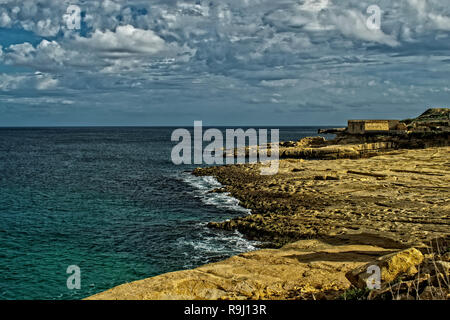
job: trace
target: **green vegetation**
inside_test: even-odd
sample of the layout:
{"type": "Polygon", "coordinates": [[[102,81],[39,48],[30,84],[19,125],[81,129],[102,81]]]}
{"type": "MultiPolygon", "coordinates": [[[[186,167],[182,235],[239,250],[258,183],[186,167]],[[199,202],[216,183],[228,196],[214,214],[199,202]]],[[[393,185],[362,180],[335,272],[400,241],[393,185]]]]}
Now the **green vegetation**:
{"type": "Polygon", "coordinates": [[[344,293],[337,298],[337,300],[368,300],[368,298],[370,291],[368,288],[361,289],[353,287],[344,292],[344,293]]]}

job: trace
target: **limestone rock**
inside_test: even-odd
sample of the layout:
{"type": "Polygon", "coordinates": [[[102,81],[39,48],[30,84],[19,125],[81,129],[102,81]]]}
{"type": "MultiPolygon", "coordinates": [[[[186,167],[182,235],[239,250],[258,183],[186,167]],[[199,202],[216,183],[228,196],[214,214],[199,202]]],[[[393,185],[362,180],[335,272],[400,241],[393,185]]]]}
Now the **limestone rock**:
{"type": "Polygon", "coordinates": [[[391,251],[374,246],[354,245],[335,246],[318,240],[302,240],[288,245],[280,249],[266,249],[246,253],[215,263],[205,265],[195,269],[169,273],[138,281],[121,285],[88,298],[94,300],[99,299],[114,300],[131,299],[135,300],[146,299],[154,300],[163,299],[200,299],[204,300],[227,299],[333,299],[349,288],[350,284],[345,277],[346,272],[378,256],[391,251]]]}
{"type": "Polygon", "coordinates": [[[367,288],[367,280],[372,274],[367,272],[368,268],[373,265],[378,266],[381,271],[381,283],[386,282],[390,282],[394,280],[399,276],[403,274],[414,275],[417,271],[416,266],[422,263],[424,258],[421,252],[414,248],[410,248],[395,253],[380,257],[376,260],[349,272],[346,275],[347,279],[355,286],[359,288],[367,288]]]}

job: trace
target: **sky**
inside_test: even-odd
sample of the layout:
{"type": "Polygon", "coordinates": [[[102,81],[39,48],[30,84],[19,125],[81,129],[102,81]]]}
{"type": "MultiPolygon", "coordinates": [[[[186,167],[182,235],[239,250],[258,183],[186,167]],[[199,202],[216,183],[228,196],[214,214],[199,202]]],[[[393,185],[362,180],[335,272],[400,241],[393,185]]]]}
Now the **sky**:
{"type": "Polygon", "coordinates": [[[428,107],[450,107],[450,2],[446,0],[205,0],[190,1],[164,0],[97,1],[59,0],[0,0],[0,126],[133,126],[192,126],[195,119],[209,126],[235,126],[344,125],[347,119],[402,119],[419,115],[428,107]],[[368,8],[375,5],[380,9],[379,21],[368,8]],[[76,5],[80,12],[67,9],[72,5],[76,5]]]}

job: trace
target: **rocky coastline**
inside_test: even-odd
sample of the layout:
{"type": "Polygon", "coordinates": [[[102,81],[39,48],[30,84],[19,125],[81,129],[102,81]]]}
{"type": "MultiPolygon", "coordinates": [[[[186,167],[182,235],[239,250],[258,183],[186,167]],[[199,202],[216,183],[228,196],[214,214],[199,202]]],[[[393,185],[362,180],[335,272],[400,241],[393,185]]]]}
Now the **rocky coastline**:
{"type": "Polygon", "coordinates": [[[366,234],[384,234],[382,237],[406,245],[419,241],[426,241],[433,237],[448,232],[448,213],[450,209],[448,201],[449,182],[448,162],[450,147],[441,147],[415,150],[398,150],[384,153],[370,158],[326,160],[280,160],[279,174],[272,176],[259,175],[260,164],[252,164],[214,167],[197,169],[193,173],[197,175],[215,176],[225,187],[216,192],[228,192],[240,201],[240,205],[252,210],[252,215],[221,222],[211,222],[209,226],[229,230],[237,230],[252,239],[267,242],[268,247],[278,247],[296,240],[315,238],[331,237],[338,238],[339,234],[360,233],[365,234],[360,241],[375,241],[366,234]]]}
{"type": "Polygon", "coordinates": [[[240,201],[241,206],[251,210],[252,214],[234,219],[209,223],[209,227],[227,230],[237,230],[247,238],[262,241],[261,249],[191,270],[175,272],[122,285],[91,297],[88,299],[450,299],[450,147],[448,132],[422,134],[417,132],[407,136],[339,136],[331,142],[319,137],[305,139],[295,142],[280,143],[279,172],[272,176],[260,175],[260,163],[199,168],[192,173],[198,176],[213,176],[224,186],[213,192],[227,192],[240,201]],[[378,266],[380,271],[380,287],[367,291],[368,266],[378,266]]]}
{"type": "Polygon", "coordinates": [[[450,146],[424,149],[391,151],[370,158],[325,160],[280,159],[280,172],[274,176],[259,176],[259,164],[232,165],[197,169],[193,174],[215,176],[225,187],[217,192],[228,192],[239,200],[241,205],[252,210],[252,215],[221,222],[211,222],[210,227],[228,230],[238,230],[248,238],[263,241],[265,249],[239,255],[226,260],[191,270],[175,272],[122,285],[93,296],[88,299],[336,299],[344,297],[352,298],[352,292],[368,296],[361,284],[364,266],[381,262],[394,271],[395,278],[385,282],[380,294],[390,294],[392,280],[401,285],[398,296],[404,298],[435,298],[448,299],[449,254],[448,249],[450,234],[450,173],[449,169],[450,146]],[[417,283],[418,276],[420,287],[415,291],[410,287],[417,283]]]}

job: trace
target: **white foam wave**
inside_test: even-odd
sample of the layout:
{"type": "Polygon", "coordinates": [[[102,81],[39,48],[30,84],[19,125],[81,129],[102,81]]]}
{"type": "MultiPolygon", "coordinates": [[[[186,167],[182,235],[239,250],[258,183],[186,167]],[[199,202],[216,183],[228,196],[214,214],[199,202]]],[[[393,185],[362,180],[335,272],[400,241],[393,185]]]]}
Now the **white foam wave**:
{"type": "MultiPolygon", "coordinates": [[[[216,232],[210,232],[205,231],[200,233],[198,238],[192,238],[188,239],[184,237],[177,239],[177,246],[178,246],[183,248],[186,256],[185,268],[191,268],[206,263],[213,261],[217,261],[217,257],[221,260],[230,256],[242,253],[256,250],[259,242],[245,239],[242,234],[235,230],[233,233],[227,232],[220,233],[216,232]]],[[[203,230],[208,230],[206,224],[202,225],[203,230]]]]}
{"type": "Polygon", "coordinates": [[[239,204],[239,200],[229,195],[231,194],[227,192],[223,193],[210,193],[212,190],[223,187],[221,183],[217,181],[217,179],[211,176],[206,176],[198,177],[193,175],[189,173],[183,173],[182,180],[194,187],[196,191],[194,195],[200,198],[204,204],[215,206],[219,208],[224,209],[241,212],[247,214],[251,214],[251,210],[244,208],[239,204]]]}
{"type": "MultiPolygon", "coordinates": [[[[227,257],[245,252],[256,250],[259,242],[246,239],[242,234],[237,231],[231,232],[226,232],[218,230],[213,230],[207,227],[207,223],[200,223],[197,225],[198,231],[188,236],[177,239],[177,246],[181,247],[186,254],[185,268],[190,268],[213,261],[222,260],[227,257]]],[[[204,204],[214,206],[218,208],[246,214],[251,214],[250,210],[240,206],[239,201],[235,198],[231,197],[229,193],[210,193],[210,191],[224,186],[212,176],[197,177],[185,171],[181,176],[182,180],[190,185],[194,188],[192,195],[199,198],[204,204]]]]}

